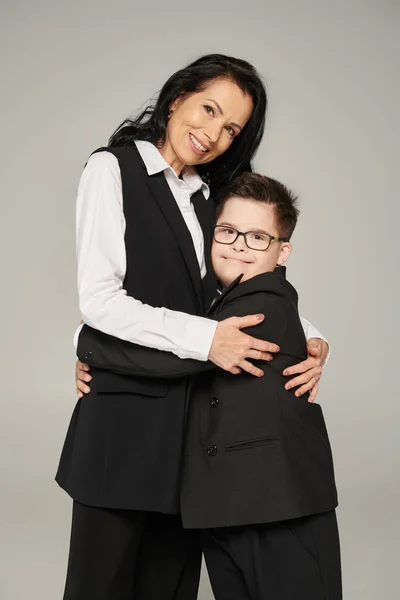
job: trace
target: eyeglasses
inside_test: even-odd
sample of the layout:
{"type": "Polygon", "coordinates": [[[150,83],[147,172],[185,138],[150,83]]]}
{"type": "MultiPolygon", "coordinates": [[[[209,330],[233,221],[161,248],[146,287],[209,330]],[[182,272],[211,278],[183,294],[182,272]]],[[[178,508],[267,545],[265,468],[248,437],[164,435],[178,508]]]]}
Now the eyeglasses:
{"type": "Polygon", "coordinates": [[[259,251],[267,251],[272,241],[281,241],[286,242],[290,239],[286,237],[279,237],[273,236],[267,233],[250,231],[248,232],[241,232],[230,226],[218,225],[214,227],[214,240],[218,243],[229,245],[233,244],[237,240],[239,236],[243,236],[243,237],[248,248],[259,251]]]}

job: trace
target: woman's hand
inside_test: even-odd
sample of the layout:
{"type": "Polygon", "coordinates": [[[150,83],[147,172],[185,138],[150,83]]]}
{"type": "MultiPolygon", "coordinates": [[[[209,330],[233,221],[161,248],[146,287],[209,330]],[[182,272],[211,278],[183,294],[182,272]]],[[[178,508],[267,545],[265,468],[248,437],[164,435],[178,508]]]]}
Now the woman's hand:
{"type": "Polygon", "coordinates": [[[92,377],[89,373],[90,369],[89,365],[78,360],[76,363],[75,370],[76,390],[78,399],[82,398],[86,394],[90,393],[90,387],[86,384],[91,381],[92,377]]]}
{"type": "Polygon", "coordinates": [[[245,317],[231,317],[219,322],[215,333],[208,358],[212,362],[221,368],[233,374],[239,374],[242,370],[259,377],[264,375],[263,371],[255,366],[246,359],[251,358],[251,359],[268,361],[273,359],[271,353],[279,352],[279,346],[269,342],[252,337],[240,331],[242,329],[260,324],[264,320],[264,315],[259,314],[245,317]]]}
{"type": "Polygon", "coordinates": [[[304,361],[286,369],[282,372],[284,376],[299,375],[286,382],[285,389],[291,389],[298,386],[302,386],[296,390],[295,395],[299,397],[310,390],[309,402],[314,402],[318,392],[318,383],[322,374],[322,369],[329,351],[329,346],[325,341],[319,338],[311,338],[307,343],[308,358],[304,361]]]}

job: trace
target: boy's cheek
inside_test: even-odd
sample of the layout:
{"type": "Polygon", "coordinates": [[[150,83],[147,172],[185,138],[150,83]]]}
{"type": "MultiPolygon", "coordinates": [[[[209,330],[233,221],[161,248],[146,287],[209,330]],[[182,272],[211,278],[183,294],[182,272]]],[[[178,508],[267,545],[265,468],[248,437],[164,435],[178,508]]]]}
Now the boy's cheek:
{"type": "Polygon", "coordinates": [[[212,262],[214,271],[217,278],[224,287],[230,285],[244,270],[237,265],[231,263],[223,258],[219,256],[214,256],[212,262]]]}
{"type": "Polygon", "coordinates": [[[212,261],[212,265],[217,275],[217,271],[221,271],[226,265],[223,265],[224,261],[218,253],[212,251],[211,256],[212,261]]]}

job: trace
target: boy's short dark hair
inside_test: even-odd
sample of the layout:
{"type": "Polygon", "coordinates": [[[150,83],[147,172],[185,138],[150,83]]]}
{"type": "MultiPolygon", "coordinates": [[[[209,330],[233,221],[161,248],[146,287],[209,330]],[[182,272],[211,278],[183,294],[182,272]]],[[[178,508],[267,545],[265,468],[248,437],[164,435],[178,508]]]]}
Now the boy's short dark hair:
{"type": "Polygon", "coordinates": [[[273,205],[275,208],[276,217],[279,231],[279,236],[290,239],[293,233],[298,219],[299,213],[297,206],[297,198],[285,185],[274,179],[255,173],[246,172],[233,179],[223,187],[217,197],[217,201],[216,218],[220,216],[224,205],[227,200],[233,197],[238,197],[273,205]]]}

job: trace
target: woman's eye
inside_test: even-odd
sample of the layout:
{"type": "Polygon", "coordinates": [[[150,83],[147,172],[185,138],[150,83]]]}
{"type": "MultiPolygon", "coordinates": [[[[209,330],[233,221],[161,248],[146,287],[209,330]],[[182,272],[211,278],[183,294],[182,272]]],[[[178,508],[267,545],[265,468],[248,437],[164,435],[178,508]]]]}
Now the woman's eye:
{"type": "Polygon", "coordinates": [[[228,126],[227,125],[226,129],[231,137],[234,137],[235,135],[235,131],[232,127],[228,126]]]}
{"type": "Polygon", "coordinates": [[[214,115],[214,110],[211,106],[207,105],[204,105],[204,108],[206,112],[210,115],[214,115]]]}

